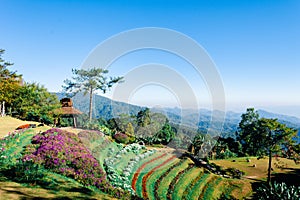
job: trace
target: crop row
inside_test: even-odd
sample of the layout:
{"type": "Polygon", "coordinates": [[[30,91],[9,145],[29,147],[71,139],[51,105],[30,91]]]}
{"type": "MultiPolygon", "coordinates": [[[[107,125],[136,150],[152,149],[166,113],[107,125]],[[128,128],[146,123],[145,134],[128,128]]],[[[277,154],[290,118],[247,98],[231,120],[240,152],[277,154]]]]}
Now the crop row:
{"type": "Polygon", "coordinates": [[[196,167],[194,167],[192,168],[183,174],[177,183],[174,187],[172,197],[172,199],[177,200],[181,200],[183,195],[183,193],[187,187],[190,187],[190,183],[192,182],[193,178],[197,177],[202,170],[203,169],[196,167]]]}
{"type": "Polygon", "coordinates": [[[218,176],[212,176],[206,183],[203,187],[199,196],[197,195],[199,200],[200,200],[204,199],[204,195],[206,192],[206,191],[210,185],[215,185],[215,183],[218,178],[218,176]]]}
{"type": "Polygon", "coordinates": [[[142,164],[137,170],[134,174],[133,178],[132,179],[132,184],[131,184],[133,189],[136,190],[136,183],[139,175],[144,168],[149,164],[161,158],[162,158],[168,154],[166,153],[163,154],[148,161],[142,164]]]}
{"type": "MultiPolygon", "coordinates": [[[[189,198],[188,199],[189,194],[197,183],[202,179],[206,177],[203,176],[204,174],[202,170],[191,182],[189,186],[187,187],[186,188],[183,193],[182,198],[184,200],[188,200],[189,198]]],[[[207,175],[206,173],[205,175],[207,175]]]]}
{"type": "MultiPolygon", "coordinates": [[[[162,158],[155,161],[149,164],[143,169],[139,175],[138,180],[137,178],[136,189],[136,194],[141,197],[143,196],[143,187],[142,189],[143,183],[143,177],[154,168],[159,165],[163,163],[164,161],[169,159],[169,158],[173,156],[173,154],[167,153],[167,155],[162,158]]],[[[156,170],[159,171],[161,170],[156,170]]],[[[172,163],[171,161],[170,163],[172,163]]]]}
{"type": "Polygon", "coordinates": [[[182,158],[180,161],[173,165],[169,168],[159,177],[155,183],[154,188],[154,195],[155,199],[160,199],[160,196],[158,192],[161,181],[162,180],[175,168],[183,164],[183,162],[185,162],[184,158],[183,160],[182,158]]]}
{"type": "Polygon", "coordinates": [[[180,178],[182,178],[183,175],[194,167],[194,164],[189,164],[188,167],[178,173],[175,177],[171,182],[169,186],[167,195],[167,199],[170,200],[172,199],[172,195],[174,191],[174,189],[180,178]]]}
{"type": "MultiPolygon", "coordinates": [[[[206,199],[210,198],[214,196],[214,193],[218,193],[216,191],[222,191],[222,190],[219,186],[223,183],[221,182],[226,182],[220,177],[216,177],[213,182],[211,180],[209,183],[206,188],[206,189],[199,197],[199,198],[201,197],[202,199],[206,199]]],[[[220,194],[218,195],[221,195],[221,193],[219,192],[220,194]]]]}
{"type": "Polygon", "coordinates": [[[147,187],[146,186],[148,178],[152,175],[155,171],[164,166],[176,158],[176,157],[174,154],[173,156],[169,158],[159,165],[155,167],[143,177],[142,182],[142,193],[144,198],[147,199],[148,199],[147,187]]]}

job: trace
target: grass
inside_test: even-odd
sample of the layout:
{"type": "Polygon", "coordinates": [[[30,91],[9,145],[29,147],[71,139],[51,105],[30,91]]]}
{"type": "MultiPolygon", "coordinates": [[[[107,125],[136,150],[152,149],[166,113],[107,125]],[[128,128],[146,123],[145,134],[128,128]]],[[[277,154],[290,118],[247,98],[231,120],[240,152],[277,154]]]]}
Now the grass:
{"type": "Polygon", "coordinates": [[[157,152],[151,155],[152,156],[147,157],[141,161],[138,161],[140,162],[136,165],[134,167],[131,174],[130,173],[129,179],[132,180],[135,172],[139,168],[145,163],[155,158],[156,157],[157,157],[163,154],[162,152],[157,152]]]}
{"type": "Polygon", "coordinates": [[[80,138],[81,140],[84,144],[91,152],[94,157],[99,161],[102,167],[103,167],[103,163],[105,158],[106,158],[108,153],[110,152],[109,148],[112,148],[117,151],[117,147],[111,142],[108,140],[107,140],[105,136],[101,137],[99,135],[99,139],[95,141],[91,141],[86,138],[80,138]]]}
{"type": "MultiPolygon", "coordinates": [[[[0,199],[113,199],[110,195],[104,194],[96,188],[86,187],[80,184],[74,180],[46,170],[42,170],[41,172],[44,176],[42,178],[30,183],[25,183],[14,176],[6,167],[0,166],[0,199]]],[[[23,132],[14,142],[8,142],[7,144],[9,148],[7,150],[7,154],[11,156],[10,164],[14,164],[22,151],[24,146],[30,143],[32,138],[36,133],[40,131],[44,131],[50,128],[50,127],[45,126],[32,129],[28,129],[23,132]]],[[[5,136],[8,133],[13,131],[17,126],[28,123],[37,123],[35,122],[29,122],[23,121],[9,117],[0,118],[0,123],[1,137],[5,136]]]]}
{"type": "Polygon", "coordinates": [[[142,180],[144,176],[145,175],[152,169],[157,166],[159,165],[172,156],[173,156],[172,154],[168,154],[162,158],[150,163],[147,165],[146,166],[141,172],[138,177],[136,184],[136,194],[141,197],[142,197],[142,180]]]}
{"type": "Polygon", "coordinates": [[[24,184],[9,180],[2,176],[0,178],[1,179],[0,184],[0,199],[35,199],[33,198],[40,199],[100,199],[115,199],[110,196],[106,194],[104,194],[98,190],[93,188],[86,187],[80,184],[72,179],[53,173],[49,172],[45,172],[45,176],[42,181],[37,184],[24,184]]]}
{"type": "MultiPolygon", "coordinates": [[[[223,160],[213,160],[209,162],[215,163],[225,168],[233,167],[245,172],[245,176],[240,179],[228,179],[212,174],[207,174],[203,173],[203,168],[194,167],[181,175],[178,181],[175,185],[172,195],[172,199],[176,200],[183,199],[216,199],[223,194],[239,199],[248,196],[252,193],[252,185],[258,183],[262,180],[266,180],[268,161],[267,157],[259,160],[254,157],[248,157],[251,161],[247,163],[246,158],[238,158],[223,160]],[[192,185],[194,179],[196,183],[192,185]],[[198,175],[200,180],[196,179],[198,175]]],[[[13,178],[9,179],[0,169],[0,199],[47,199],[112,199],[112,197],[102,193],[97,189],[84,186],[73,180],[45,170],[45,175],[41,181],[28,184],[18,182],[13,178]]],[[[159,199],[165,199],[168,192],[169,185],[179,172],[185,169],[192,161],[188,159],[179,164],[180,160],[176,158],[147,176],[146,189],[149,199],[155,199],[155,185],[158,179],[160,179],[157,192],[159,195],[159,199]],[[160,178],[168,169],[171,170],[164,178],[160,178]],[[178,166],[174,166],[178,162],[178,166]],[[175,167],[171,171],[172,166],[175,167]]],[[[142,180],[148,172],[169,158],[173,149],[169,148],[147,147],[149,149],[156,149],[157,152],[141,161],[134,167],[133,173],[143,164],[167,152],[170,154],[153,162],[146,165],[139,175],[136,184],[137,195],[142,196],[143,185],[142,180]]],[[[283,168],[276,167],[280,162],[273,157],[272,164],[273,169],[272,174],[274,178],[289,177],[282,179],[288,182],[293,180],[297,182],[300,173],[300,165],[296,165],[293,160],[282,158],[279,159],[283,168]]],[[[114,155],[120,148],[106,136],[105,136],[96,141],[90,141],[85,145],[95,150],[94,154],[102,165],[104,160],[109,155],[114,155]],[[111,149],[116,149],[113,153],[111,149]],[[108,141],[107,145],[104,141],[108,141]]],[[[30,143],[31,139],[37,132],[49,129],[51,127],[45,126],[26,130],[15,143],[10,144],[9,154],[13,157],[12,162],[14,162],[23,149],[24,146],[30,143]]],[[[0,118],[0,138],[15,130],[18,126],[29,123],[33,123],[37,124],[37,122],[22,121],[8,116],[0,118]]],[[[131,157],[136,157],[132,152],[121,156],[123,157],[115,165],[119,172],[126,166],[131,157]]],[[[63,129],[76,133],[82,130],[68,127],[63,129]]],[[[130,174],[131,181],[134,174],[130,174]]]]}
{"type": "Polygon", "coordinates": [[[155,188],[155,184],[156,182],[162,174],[164,174],[169,168],[170,167],[176,163],[180,162],[179,161],[179,159],[174,159],[174,160],[167,164],[161,168],[155,171],[150,177],[147,182],[147,185],[146,185],[149,198],[150,199],[155,199],[155,193],[154,195],[155,188]]]}
{"type": "MultiPolygon", "coordinates": [[[[24,121],[14,118],[13,118],[9,116],[4,116],[6,117],[0,117],[0,138],[6,136],[9,132],[13,132],[18,126],[26,124],[40,124],[37,122],[28,121],[24,121]]],[[[32,129],[36,132],[49,130],[48,129],[51,127],[47,126],[41,126],[43,127],[39,127],[32,129]]]]}
{"type": "MultiPolygon", "coordinates": [[[[253,181],[265,180],[267,175],[268,163],[268,158],[259,159],[258,161],[256,157],[249,157],[250,161],[251,162],[246,162],[246,157],[242,158],[238,158],[223,160],[212,160],[211,162],[219,165],[225,168],[233,167],[243,171],[245,172],[245,174],[244,178],[246,178],[253,181]],[[236,160],[233,163],[232,160],[236,160]],[[257,165],[254,168],[253,165],[257,165]]],[[[280,169],[275,166],[276,165],[274,164],[278,162],[274,157],[272,160],[272,164],[273,172],[271,172],[275,174],[278,173],[288,173],[292,171],[294,169],[300,169],[300,165],[296,165],[294,161],[289,159],[283,158],[279,158],[282,162],[286,164],[290,169],[280,169]]]]}
{"type": "MultiPolygon", "coordinates": [[[[202,189],[199,196],[196,196],[196,199],[205,199],[204,196],[204,194],[208,191],[206,190],[210,187],[208,186],[214,185],[215,185],[215,184],[220,177],[215,175],[210,175],[212,176],[207,179],[208,180],[202,189]]],[[[212,196],[209,197],[212,199],[212,196]]]]}
{"type": "Polygon", "coordinates": [[[9,142],[9,147],[7,151],[7,153],[12,159],[9,161],[15,163],[17,158],[21,156],[21,152],[23,151],[23,147],[31,143],[31,140],[34,135],[35,135],[35,131],[32,129],[28,129],[21,133],[21,134],[17,140],[12,143],[13,142],[9,142]]]}
{"type": "Polygon", "coordinates": [[[234,197],[234,198],[239,199],[242,197],[244,197],[249,196],[252,192],[252,188],[251,184],[248,180],[244,181],[246,180],[231,179],[233,180],[229,180],[229,184],[230,192],[227,193],[229,194],[234,197]]]}
{"type": "Polygon", "coordinates": [[[202,169],[198,168],[199,167],[194,167],[183,175],[182,177],[175,186],[172,197],[172,199],[177,200],[181,200],[182,198],[183,193],[185,190],[190,184],[193,179],[191,178],[194,177],[195,177],[199,175],[200,172],[201,174],[202,169]]]}
{"type": "Polygon", "coordinates": [[[209,183],[209,184],[205,191],[203,191],[203,199],[216,199],[221,196],[222,192],[221,193],[222,189],[220,186],[222,183],[223,182],[227,181],[225,180],[220,177],[219,177],[214,181],[209,183]]]}
{"type": "Polygon", "coordinates": [[[186,199],[198,199],[198,198],[206,184],[209,180],[210,179],[212,178],[211,174],[204,173],[198,182],[196,183],[194,187],[192,187],[186,199]]]}
{"type": "Polygon", "coordinates": [[[158,192],[160,199],[166,199],[166,196],[168,192],[168,188],[170,184],[173,179],[177,174],[179,172],[183,170],[188,167],[188,164],[191,163],[191,160],[187,159],[180,165],[176,167],[166,176],[161,180],[160,187],[158,188],[158,192]]]}

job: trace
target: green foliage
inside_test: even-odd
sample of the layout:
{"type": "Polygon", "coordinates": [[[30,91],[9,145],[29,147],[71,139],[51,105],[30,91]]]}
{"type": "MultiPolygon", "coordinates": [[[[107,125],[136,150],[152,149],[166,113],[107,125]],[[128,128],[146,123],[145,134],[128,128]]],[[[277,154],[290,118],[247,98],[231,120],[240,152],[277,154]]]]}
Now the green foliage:
{"type": "Polygon", "coordinates": [[[150,114],[150,110],[151,109],[147,108],[143,110],[142,109],[139,113],[138,111],[137,118],[137,125],[141,127],[145,127],[151,123],[150,114]]]}
{"type": "Polygon", "coordinates": [[[100,90],[104,93],[109,89],[116,83],[120,82],[123,78],[124,77],[111,77],[108,81],[106,75],[108,71],[101,68],[95,68],[95,67],[87,70],[83,69],[72,69],[73,76],[72,79],[73,80],[65,79],[63,87],[66,92],[71,92],[73,96],[74,95],[80,92],[84,92],[85,96],[88,92],[90,95],[89,116],[89,120],[92,120],[92,102],[93,94],[96,90],[100,90]]]}
{"type": "Polygon", "coordinates": [[[257,156],[266,155],[270,150],[275,152],[281,150],[282,145],[288,146],[294,143],[293,139],[296,135],[297,131],[288,127],[284,124],[278,122],[277,119],[272,119],[260,118],[257,112],[252,108],[248,108],[246,113],[242,115],[242,119],[239,125],[239,129],[237,133],[237,141],[241,143],[243,148],[244,155],[257,156]]]}
{"type": "Polygon", "coordinates": [[[242,144],[244,153],[253,156],[258,156],[264,153],[261,148],[264,144],[265,139],[260,133],[259,130],[259,116],[258,112],[253,109],[255,108],[248,108],[246,112],[247,113],[242,114],[241,118],[242,118],[239,124],[238,130],[236,134],[236,139],[242,144]]]}
{"type": "Polygon", "coordinates": [[[300,187],[293,186],[289,186],[285,183],[284,182],[280,183],[273,182],[270,186],[268,185],[263,185],[257,189],[256,193],[254,198],[258,200],[270,200],[268,199],[277,200],[287,199],[290,200],[298,200],[300,197],[300,187]]]}
{"type": "Polygon", "coordinates": [[[17,92],[17,96],[13,103],[13,111],[16,112],[21,119],[37,121],[43,121],[44,123],[48,123],[53,122],[53,117],[51,111],[61,106],[60,105],[56,95],[49,93],[46,88],[38,84],[33,83],[29,84],[30,83],[25,83],[17,92]]]}
{"type": "Polygon", "coordinates": [[[129,122],[126,127],[125,132],[128,136],[129,135],[134,136],[134,128],[130,122],[129,122]]]}
{"type": "Polygon", "coordinates": [[[152,140],[153,143],[156,144],[162,144],[166,145],[167,144],[175,137],[175,133],[172,128],[170,124],[169,123],[165,123],[161,130],[156,134],[154,136],[152,140]]]}
{"type": "Polygon", "coordinates": [[[217,152],[217,153],[216,159],[225,159],[237,157],[237,154],[236,154],[232,152],[228,149],[225,149],[225,151],[217,152]]]}
{"type": "Polygon", "coordinates": [[[215,144],[215,142],[213,138],[211,138],[211,136],[207,134],[203,134],[199,133],[194,137],[192,144],[192,149],[190,149],[191,153],[195,155],[196,156],[203,158],[207,156],[208,156],[209,151],[212,149],[215,144]]]}
{"type": "Polygon", "coordinates": [[[129,142],[139,141],[139,140],[143,141],[147,144],[167,144],[171,142],[173,138],[175,138],[176,134],[175,130],[168,121],[167,117],[165,115],[158,113],[151,113],[147,107],[146,109],[142,110],[135,116],[130,116],[126,114],[122,114],[117,117],[108,120],[108,124],[109,128],[126,134],[130,138],[129,142]]]}
{"type": "Polygon", "coordinates": [[[1,58],[5,51],[6,50],[0,49],[0,101],[2,104],[3,100],[6,104],[7,109],[11,109],[12,103],[15,97],[17,97],[16,93],[21,85],[20,84],[22,81],[22,76],[18,74],[14,71],[9,70],[8,68],[14,64],[7,62],[1,58]]]}
{"type": "Polygon", "coordinates": [[[133,173],[133,169],[136,164],[143,159],[153,154],[155,152],[151,150],[143,153],[141,152],[145,151],[145,146],[137,144],[131,144],[126,146],[116,153],[116,155],[106,158],[104,163],[104,167],[107,174],[107,178],[110,180],[111,184],[115,186],[116,187],[120,187],[125,190],[129,191],[131,194],[135,194],[135,193],[131,186],[131,181],[129,178],[130,174],[133,173]],[[124,168],[120,170],[118,166],[118,163],[123,162],[127,160],[127,159],[123,157],[129,157],[131,153],[135,156],[129,160],[127,164],[124,168]]]}
{"type": "Polygon", "coordinates": [[[41,181],[42,180],[44,176],[44,171],[43,173],[44,168],[41,166],[31,161],[29,161],[23,162],[22,160],[18,160],[20,161],[11,169],[14,173],[15,175],[15,180],[22,182],[29,183],[33,183],[37,181],[41,181]]]}
{"type": "Polygon", "coordinates": [[[277,119],[271,119],[261,118],[259,121],[259,130],[262,136],[263,135],[266,139],[265,143],[266,142],[264,147],[265,147],[267,151],[277,152],[281,150],[283,146],[287,147],[294,144],[296,142],[292,139],[296,136],[297,132],[297,131],[293,129],[288,127],[284,124],[278,122],[277,119]]]}
{"type": "Polygon", "coordinates": [[[15,131],[10,133],[6,136],[0,139],[0,168],[9,168],[13,165],[17,163],[18,159],[22,157],[21,153],[22,147],[30,143],[30,141],[34,134],[32,133],[30,129],[29,130],[25,130],[15,131]]]}
{"type": "Polygon", "coordinates": [[[129,143],[129,138],[126,134],[119,132],[115,134],[114,133],[113,137],[117,142],[125,144],[129,143]]]}
{"type": "Polygon", "coordinates": [[[210,154],[210,158],[213,159],[226,159],[236,157],[243,155],[242,151],[242,147],[240,143],[232,138],[231,137],[225,138],[219,137],[219,138],[216,144],[213,148],[213,152],[216,154],[210,154]]]}
{"type": "Polygon", "coordinates": [[[43,86],[35,83],[23,83],[22,76],[23,75],[19,75],[15,72],[9,70],[8,67],[12,65],[12,64],[4,61],[1,57],[5,50],[0,50],[0,102],[5,101],[7,109],[9,113],[22,119],[45,122],[44,123],[48,124],[52,123],[53,118],[50,112],[56,108],[60,105],[55,94],[50,94],[43,86]]]}

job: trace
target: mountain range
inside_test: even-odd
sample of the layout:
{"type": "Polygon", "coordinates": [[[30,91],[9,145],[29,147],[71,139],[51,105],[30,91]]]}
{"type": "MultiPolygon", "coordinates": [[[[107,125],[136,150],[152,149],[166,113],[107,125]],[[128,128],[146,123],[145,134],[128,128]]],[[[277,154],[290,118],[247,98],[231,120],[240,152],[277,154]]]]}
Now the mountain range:
{"type": "MultiPolygon", "coordinates": [[[[166,115],[171,123],[178,124],[205,132],[209,130],[213,132],[216,131],[221,131],[223,136],[226,137],[230,136],[233,137],[236,131],[241,118],[242,113],[235,112],[231,111],[226,111],[225,116],[223,111],[212,111],[207,109],[181,109],[176,107],[174,108],[151,108],[151,112],[158,112],[166,115]],[[214,119],[212,122],[212,116],[213,112],[214,112],[214,119]]],[[[101,117],[107,120],[120,115],[121,114],[135,115],[141,110],[147,108],[145,107],[139,106],[117,101],[104,97],[100,95],[94,95],[93,102],[93,117],[97,118],[101,117]]],[[[258,112],[260,117],[269,118],[276,118],[280,122],[285,124],[289,127],[294,128],[300,131],[300,119],[296,117],[280,114],[270,112],[259,109],[258,112]]],[[[88,113],[89,107],[89,95],[78,94],[72,98],[74,107],[80,110],[85,113],[88,113]]],[[[56,93],[59,99],[66,97],[66,94],[62,93],[56,93]]]]}

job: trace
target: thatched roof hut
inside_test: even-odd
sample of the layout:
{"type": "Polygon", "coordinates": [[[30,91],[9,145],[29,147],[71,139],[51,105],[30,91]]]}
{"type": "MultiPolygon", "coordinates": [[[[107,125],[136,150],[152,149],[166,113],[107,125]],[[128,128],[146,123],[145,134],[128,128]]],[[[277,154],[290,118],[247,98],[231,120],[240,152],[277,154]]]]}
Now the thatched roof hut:
{"type": "Polygon", "coordinates": [[[63,108],[59,108],[54,111],[55,114],[63,116],[64,115],[79,115],[83,114],[82,112],[77,109],[76,109],[73,107],[61,107],[63,108]]]}
{"type": "MultiPolygon", "coordinates": [[[[83,114],[82,112],[77,109],[73,107],[73,104],[72,99],[68,98],[64,98],[60,100],[62,107],[55,110],[54,109],[54,114],[58,116],[58,122],[60,118],[68,118],[72,117],[73,119],[73,124],[75,128],[76,126],[76,117],[79,115],[83,114]]],[[[59,125],[59,122],[58,123],[59,125]]]]}

